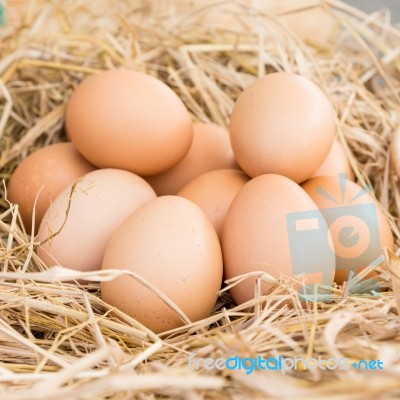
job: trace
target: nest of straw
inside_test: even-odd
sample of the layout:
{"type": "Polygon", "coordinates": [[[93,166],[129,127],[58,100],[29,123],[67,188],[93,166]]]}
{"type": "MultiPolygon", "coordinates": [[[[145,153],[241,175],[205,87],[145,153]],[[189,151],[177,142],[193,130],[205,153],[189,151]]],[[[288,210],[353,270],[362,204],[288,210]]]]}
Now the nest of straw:
{"type": "MultiPolygon", "coordinates": [[[[209,318],[160,335],[155,334],[124,314],[112,311],[99,297],[99,281],[116,277],[112,271],[86,274],[87,285],[68,283],[80,277],[79,273],[61,268],[46,269],[35,254],[35,238],[27,235],[20,221],[17,207],[6,200],[6,184],[13,170],[22,159],[41,146],[66,139],[63,124],[65,104],[74,88],[86,75],[121,66],[143,71],[163,80],[178,93],[195,120],[210,121],[227,126],[235,99],[250,82],[268,72],[282,70],[299,73],[312,79],[325,89],[337,112],[338,135],[346,150],[357,180],[362,185],[369,184],[389,216],[398,249],[400,238],[398,227],[400,200],[398,177],[394,174],[389,157],[391,137],[399,123],[400,97],[400,31],[390,24],[389,14],[385,11],[369,16],[336,0],[295,2],[287,9],[258,9],[248,2],[230,1],[195,2],[186,0],[160,2],[132,1],[9,1],[6,23],[0,30],[0,176],[3,181],[0,192],[0,399],[36,399],[225,398],[366,399],[393,398],[400,395],[400,279],[400,262],[396,254],[386,254],[386,270],[376,268],[380,274],[379,286],[385,290],[366,293],[359,290],[365,274],[358,275],[345,287],[332,288],[333,301],[329,303],[310,303],[303,307],[293,287],[293,280],[285,277],[275,281],[271,292],[240,306],[235,305],[226,291],[222,292],[214,311],[209,318]],[[385,364],[382,371],[298,369],[287,372],[257,371],[247,376],[244,371],[188,369],[189,354],[199,357],[268,357],[280,355],[287,357],[346,357],[351,360],[380,359],[385,364]],[[323,13],[324,38],[293,28],[293,24],[314,12],[323,13]]],[[[264,274],[259,279],[272,280],[264,274]]]]}

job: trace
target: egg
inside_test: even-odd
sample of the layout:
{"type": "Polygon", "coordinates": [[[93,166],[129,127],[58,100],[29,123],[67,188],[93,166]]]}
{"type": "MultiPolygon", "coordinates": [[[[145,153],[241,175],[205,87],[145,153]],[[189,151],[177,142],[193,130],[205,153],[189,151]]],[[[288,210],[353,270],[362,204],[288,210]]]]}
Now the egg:
{"type": "Polygon", "coordinates": [[[347,279],[351,270],[356,274],[376,260],[382,253],[381,247],[386,247],[393,251],[394,245],[393,236],[388,221],[376,200],[364,189],[355,183],[346,179],[344,175],[333,177],[319,177],[313,178],[304,183],[302,187],[319,207],[329,227],[333,242],[336,255],[336,267],[335,282],[341,284],[347,279]]]}
{"type": "Polygon", "coordinates": [[[178,195],[186,198],[197,204],[206,214],[212,223],[220,239],[221,237],[223,224],[230,205],[232,201],[240,189],[249,181],[249,177],[245,175],[243,171],[231,169],[222,169],[220,170],[211,171],[201,175],[188,183],[178,193],[178,195]]]}
{"type": "Polygon", "coordinates": [[[276,25],[276,29],[281,30],[283,25],[293,31],[300,39],[309,44],[323,48],[327,47],[338,28],[339,22],[326,7],[315,6],[311,0],[270,0],[266,2],[261,2],[257,5],[262,11],[273,14],[277,17],[277,21],[271,21],[272,26],[276,25]]]}
{"type": "MultiPolygon", "coordinates": [[[[322,49],[326,49],[338,27],[340,23],[328,8],[324,7],[312,0],[279,0],[255,1],[251,3],[251,12],[243,12],[242,3],[233,3],[217,2],[213,0],[202,0],[201,5],[204,10],[212,8],[213,12],[204,12],[199,19],[197,14],[191,14],[186,18],[193,18],[194,22],[205,24],[211,29],[220,31],[230,27],[238,34],[245,29],[247,34],[258,34],[260,29],[267,29],[278,34],[292,30],[291,36],[296,35],[308,45],[311,43],[313,47],[318,47],[322,49]],[[257,23],[253,23],[256,17],[257,23]]],[[[190,10],[196,2],[192,0],[174,0],[173,6],[175,13],[190,10]]]]}
{"type": "Polygon", "coordinates": [[[82,81],[72,94],[66,110],[66,128],[71,139],[79,151],[90,161],[98,167],[124,169],[140,175],[149,175],[161,173],[181,161],[189,150],[193,137],[191,118],[180,98],[163,82],[141,72],[123,69],[115,69],[90,76],[82,81]]]}
{"type": "MultiPolygon", "coordinates": [[[[177,305],[192,322],[205,318],[211,313],[217,299],[222,279],[222,256],[218,238],[213,227],[201,209],[189,200],[176,196],[162,196],[149,202],[133,212],[121,226],[114,232],[105,252],[102,269],[128,269],[153,285],[177,305]]],[[[153,292],[131,277],[124,276],[111,281],[101,283],[101,295],[103,300],[134,318],[157,333],[175,328],[184,324],[181,318],[153,292]]]]}
{"type": "MultiPolygon", "coordinates": [[[[335,269],[335,257],[331,240],[326,223],[316,205],[300,186],[286,177],[274,174],[266,174],[254,178],[244,185],[234,199],[227,213],[223,227],[222,240],[225,278],[229,279],[245,274],[259,271],[268,273],[277,279],[282,276],[291,277],[302,274],[306,286],[315,283],[322,283],[329,286],[333,284],[333,276],[335,269]]],[[[233,298],[239,304],[246,302],[254,297],[255,289],[255,277],[249,277],[230,289],[233,298]]],[[[260,288],[263,294],[272,287],[264,281],[260,288]]]]}
{"type": "Polygon", "coordinates": [[[20,215],[26,230],[30,234],[32,227],[33,210],[35,205],[35,222],[36,230],[53,199],[67,186],[86,173],[94,170],[96,168],[80,155],[72,143],[58,143],[43,147],[32,153],[19,164],[12,175],[8,184],[7,191],[9,201],[19,205],[20,215]]]}
{"type": "Polygon", "coordinates": [[[212,170],[228,168],[237,168],[232,149],[230,144],[229,133],[224,129],[216,124],[196,122],[193,125],[193,142],[188,153],[182,161],[164,173],[146,178],[158,195],[174,195],[186,184],[193,179],[202,174],[212,170]]]}
{"type": "Polygon", "coordinates": [[[352,170],[348,159],[342,145],[337,138],[335,139],[329,152],[328,155],[320,167],[314,173],[311,177],[324,176],[338,176],[339,173],[343,173],[347,175],[347,179],[354,181],[354,174],[352,170]]]}
{"type": "Polygon", "coordinates": [[[35,241],[42,244],[38,247],[37,253],[44,263],[49,266],[58,264],[68,268],[83,271],[92,271],[100,268],[106,246],[113,232],[135,209],[156,197],[152,188],[140,177],[130,172],[116,169],[100,169],[87,174],[75,183],[69,186],[58,195],[44,216],[35,241]]]}
{"type": "Polygon", "coordinates": [[[323,162],[327,156],[332,145],[335,135],[335,121],[333,108],[323,91],[312,81],[296,74],[281,72],[277,72],[265,76],[255,81],[240,94],[233,108],[230,125],[230,135],[232,147],[237,161],[241,168],[251,177],[270,173],[283,175],[299,183],[309,178],[323,162]]]}
{"type": "Polygon", "coordinates": [[[391,161],[394,171],[399,178],[400,176],[400,127],[399,127],[394,131],[390,148],[390,151],[391,161]]]}

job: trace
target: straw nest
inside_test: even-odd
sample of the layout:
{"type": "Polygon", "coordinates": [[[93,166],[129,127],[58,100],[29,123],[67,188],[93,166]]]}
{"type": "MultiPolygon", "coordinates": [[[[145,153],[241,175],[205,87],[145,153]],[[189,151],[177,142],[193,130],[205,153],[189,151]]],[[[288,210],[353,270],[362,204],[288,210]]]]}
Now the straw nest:
{"type": "MultiPolygon", "coordinates": [[[[375,267],[381,273],[378,287],[366,292],[362,274],[343,287],[333,288],[333,302],[300,304],[291,279],[282,276],[271,292],[239,307],[235,306],[226,292],[222,292],[214,313],[209,318],[158,336],[125,315],[110,316],[110,308],[99,299],[98,281],[115,278],[116,272],[93,273],[85,276],[91,283],[85,286],[67,283],[80,274],[58,267],[47,270],[35,255],[35,239],[26,234],[20,222],[17,207],[8,203],[5,188],[10,175],[20,160],[42,145],[64,140],[63,117],[66,102],[75,86],[87,75],[106,69],[122,66],[144,71],[165,81],[178,93],[195,119],[227,125],[231,109],[239,93],[258,76],[277,70],[297,72],[318,82],[328,94],[337,112],[338,135],[344,145],[359,184],[371,184],[384,209],[388,212],[398,247],[400,236],[397,225],[400,207],[399,185],[389,160],[391,136],[399,124],[400,94],[400,31],[390,25],[388,12],[368,16],[337,1],[295,1],[285,10],[277,3],[258,10],[255,2],[223,1],[196,2],[187,0],[159,2],[133,1],[10,1],[6,24],[0,30],[0,173],[2,178],[0,208],[0,399],[51,399],[210,398],[373,399],[394,397],[400,393],[400,301],[399,260],[395,254],[386,254],[386,271],[375,267]],[[384,362],[384,371],[330,370],[299,368],[289,372],[257,371],[247,375],[243,371],[188,369],[189,354],[199,357],[273,357],[346,357],[350,360],[379,359],[384,362]]],[[[273,280],[265,274],[258,279],[273,280]]]]}

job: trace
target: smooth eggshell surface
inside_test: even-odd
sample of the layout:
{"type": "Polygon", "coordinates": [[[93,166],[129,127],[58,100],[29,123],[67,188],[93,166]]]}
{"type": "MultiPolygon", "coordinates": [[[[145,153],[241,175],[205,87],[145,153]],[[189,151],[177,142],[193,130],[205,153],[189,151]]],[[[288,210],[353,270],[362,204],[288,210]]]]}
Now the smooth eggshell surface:
{"type": "Polygon", "coordinates": [[[337,138],[335,139],[329,152],[328,155],[321,166],[314,173],[312,177],[323,176],[338,176],[338,174],[346,174],[348,179],[354,181],[354,174],[352,170],[348,159],[342,145],[337,138]]]}
{"type": "Polygon", "coordinates": [[[305,182],[302,187],[322,211],[330,230],[336,254],[336,267],[335,282],[339,284],[348,279],[348,275],[351,270],[356,274],[369,265],[382,254],[381,247],[386,247],[393,251],[394,246],[393,237],[388,221],[376,200],[370,194],[357,184],[340,176],[335,177],[316,177],[305,182]]]}
{"type": "Polygon", "coordinates": [[[91,162],[101,168],[116,168],[125,169],[140,175],[150,175],[160,173],[178,163],[188,152],[193,138],[191,118],[180,98],[164,83],[146,74],[130,70],[118,69],[100,73],[84,79],[75,90],[68,103],[66,114],[66,127],[72,141],[80,152],[91,162]]]}
{"type": "Polygon", "coordinates": [[[18,204],[22,220],[27,231],[31,233],[33,209],[37,197],[37,201],[35,211],[35,221],[36,231],[45,213],[56,196],[68,185],[72,183],[79,178],[79,177],[97,168],[80,155],[72,143],[58,143],[46,146],[32,153],[20,163],[14,172],[9,182],[7,190],[9,200],[13,203],[18,204]]]}
{"type": "MultiPolygon", "coordinates": [[[[223,228],[222,239],[225,278],[229,279],[240,275],[259,271],[266,272],[276,278],[281,276],[292,277],[303,274],[305,284],[322,283],[332,285],[335,268],[335,257],[332,248],[332,242],[325,222],[316,205],[300,186],[283,176],[272,174],[265,174],[251,180],[241,189],[234,199],[227,214],[223,228]],[[309,221],[316,226],[309,225],[309,221]],[[318,240],[314,238],[319,238],[323,245],[318,240]]],[[[240,304],[253,298],[255,293],[255,278],[250,277],[233,287],[230,291],[235,301],[240,304]]],[[[264,282],[261,287],[262,293],[266,292],[271,286],[264,282]]]]}
{"type": "MultiPolygon", "coordinates": [[[[206,317],[210,314],[216,302],[222,279],[222,257],[218,238],[211,224],[201,209],[189,200],[176,196],[162,196],[144,205],[134,212],[114,233],[106,250],[102,269],[127,269],[145,279],[164,293],[182,310],[191,321],[196,321],[206,317]]],[[[184,324],[178,315],[149,289],[129,276],[124,276],[111,281],[101,283],[101,294],[104,301],[126,313],[156,332],[161,332],[178,327],[184,324]]]]}
{"type": "Polygon", "coordinates": [[[36,241],[41,242],[46,240],[61,229],[59,233],[38,248],[38,255],[47,266],[58,265],[82,271],[92,271],[100,268],[106,246],[114,230],[124,221],[127,216],[140,206],[156,197],[152,188],[140,177],[127,171],[115,169],[100,169],[87,174],[74,185],[69,186],[59,194],[50,207],[43,218],[36,241]]]}
{"type": "Polygon", "coordinates": [[[174,195],[186,184],[193,179],[202,174],[213,170],[227,168],[233,168],[237,167],[231,146],[228,132],[216,124],[195,122],[193,125],[193,143],[188,153],[182,161],[164,173],[146,178],[158,195],[174,195]]]}
{"type": "Polygon", "coordinates": [[[397,176],[400,177],[400,127],[398,127],[394,132],[392,138],[390,149],[391,161],[392,165],[397,176]]]}
{"type": "Polygon", "coordinates": [[[249,177],[240,170],[226,169],[220,169],[206,173],[196,178],[183,187],[177,194],[192,201],[201,207],[212,223],[220,239],[222,232],[222,226],[231,203],[234,198],[241,188],[249,181],[249,177]]]}
{"type": "Polygon", "coordinates": [[[323,162],[328,154],[335,136],[335,124],[333,108],[323,91],[313,82],[299,75],[282,72],[276,72],[255,81],[242,92],[236,102],[231,116],[230,131],[231,142],[235,157],[241,168],[251,177],[269,173],[283,175],[297,182],[302,182],[310,177],[323,162]]]}

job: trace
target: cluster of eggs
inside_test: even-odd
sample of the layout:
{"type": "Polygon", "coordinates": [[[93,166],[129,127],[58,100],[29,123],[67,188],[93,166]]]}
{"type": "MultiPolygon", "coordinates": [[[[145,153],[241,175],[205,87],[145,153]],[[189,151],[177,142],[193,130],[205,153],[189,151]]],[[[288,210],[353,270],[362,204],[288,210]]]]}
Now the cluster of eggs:
{"type": "MultiPolygon", "coordinates": [[[[335,207],[361,203],[376,204],[381,246],[393,247],[393,239],[389,225],[383,213],[370,195],[356,196],[361,189],[356,183],[342,146],[335,136],[335,115],[329,99],[315,83],[299,75],[282,72],[273,73],[255,81],[240,94],[232,112],[229,131],[210,123],[193,122],[181,99],[164,83],[144,73],[122,69],[103,72],[84,79],[71,95],[66,112],[66,130],[71,142],[50,145],[38,150],[22,161],[10,179],[8,193],[9,200],[18,205],[26,230],[30,227],[38,245],[37,253],[47,266],[58,265],[78,270],[122,269],[134,272],[137,279],[127,275],[100,284],[102,299],[158,332],[183,325],[181,317],[153,289],[157,289],[178,306],[191,322],[207,317],[215,305],[223,279],[262,270],[274,276],[293,276],[300,272],[294,269],[287,218],[290,213],[312,212],[331,205],[327,196],[319,196],[321,187],[334,199],[340,198],[343,184],[336,174],[347,174],[345,199],[335,207]]],[[[334,255],[342,229],[353,222],[344,217],[333,229],[326,229],[333,256],[333,278],[340,284],[345,278],[346,265],[338,265],[339,258],[334,255]]],[[[232,288],[231,293],[236,303],[243,303],[254,296],[254,278],[249,277],[232,288]]],[[[309,283],[321,281],[319,274],[303,272],[309,283]]],[[[371,260],[365,259],[359,267],[365,267],[371,260]]],[[[368,236],[360,227],[357,234],[368,236]]]]}

